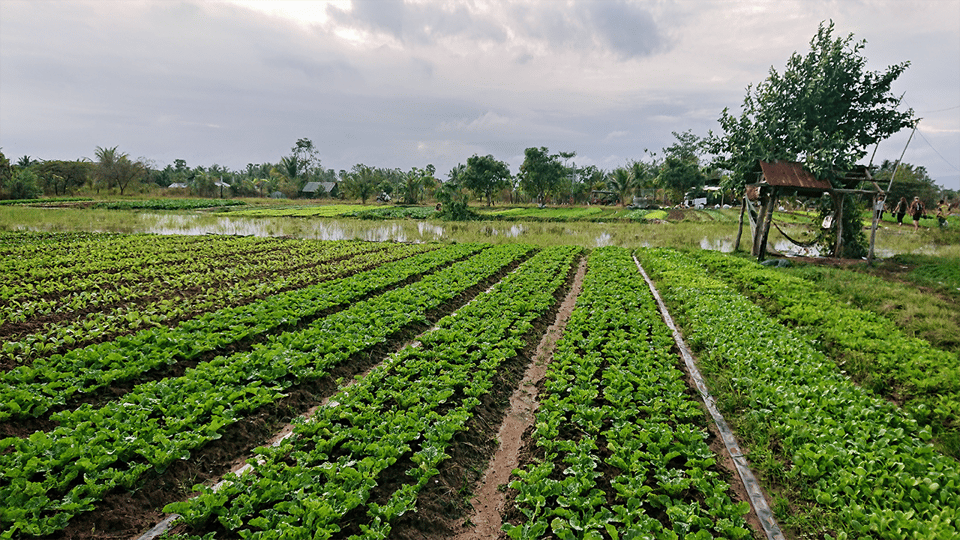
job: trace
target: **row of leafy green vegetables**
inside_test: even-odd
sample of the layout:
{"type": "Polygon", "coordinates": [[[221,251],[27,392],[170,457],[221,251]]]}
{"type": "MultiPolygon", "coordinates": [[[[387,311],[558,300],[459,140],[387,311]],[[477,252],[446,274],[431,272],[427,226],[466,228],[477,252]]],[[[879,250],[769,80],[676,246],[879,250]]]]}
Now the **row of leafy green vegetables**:
{"type": "Polygon", "coordinates": [[[9,205],[45,203],[43,204],[51,203],[80,202],[91,201],[94,199],[87,197],[61,197],[57,198],[52,198],[20,199],[0,200],[0,206],[9,205]]]}
{"type": "Polygon", "coordinates": [[[889,399],[896,399],[920,424],[931,428],[941,450],[960,460],[960,359],[956,354],[932,347],[927,341],[904,335],[894,322],[873,312],[850,306],[806,280],[783,274],[754,262],[713,252],[697,253],[698,261],[752,298],[762,299],[761,305],[782,324],[799,328],[823,346],[824,353],[841,360],[839,365],[858,381],[889,399]]]}
{"type": "Polygon", "coordinates": [[[202,492],[197,498],[167,506],[167,511],[176,512],[194,528],[190,538],[211,538],[203,533],[219,526],[243,538],[327,538],[350,534],[342,528],[345,514],[362,515],[351,538],[387,538],[397,517],[416,510],[418,495],[429,481],[439,473],[440,462],[447,459],[456,434],[466,429],[482,397],[490,392],[502,366],[529,345],[534,321],[549,311],[581,248],[556,246],[540,252],[489,290],[418,338],[420,346],[404,348],[358,382],[333,396],[331,406],[322,407],[312,418],[295,426],[294,435],[275,447],[257,449],[251,472],[230,478],[218,488],[196,486],[202,492]],[[399,463],[413,464],[403,471],[410,480],[379,496],[380,504],[370,501],[386,470],[399,463]]]}
{"type": "Polygon", "coordinates": [[[109,201],[99,202],[93,205],[93,208],[128,210],[144,209],[151,210],[188,210],[237,206],[242,206],[248,204],[244,201],[235,199],[149,199],[147,200],[123,201],[109,201]]]}
{"type": "MultiPolygon", "coordinates": [[[[97,409],[87,405],[51,416],[60,426],[49,432],[36,432],[26,439],[6,438],[0,444],[0,538],[28,535],[46,535],[61,529],[78,513],[93,510],[103,495],[113,488],[132,489],[147,470],[162,471],[176,459],[189,459],[191,452],[220,437],[224,429],[263,405],[279,400],[292,385],[326,376],[330,369],[361,351],[368,351],[409,326],[426,323],[425,314],[450,302],[463,292],[487,279],[531,250],[530,246],[506,245],[485,249],[467,259],[457,262],[406,286],[354,303],[342,311],[317,319],[304,328],[276,335],[247,352],[218,357],[186,371],[183,376],[140,384],[122,398],[97,409]]],[[[419,262],[427,269],[431,264],[425,260],[419,262]]]]}
{"type": "MultiPolygon", "coordinates": [[[[210,251],[231,249],[235,245],[247,244],[257,240],[252,237],[224,239],[210,236],[181,236],[127,235],[104,233],[80,235],[72,233],[41,233],[25,231],[0,235],[0,251],[3,255],[2,264],[3,274],[0,278],[0,285],[33,287],[37,283],[68,283],[75,277],[106,271],[122,271],[137,267],[137,256],[163,257],[162,263],[168,264],[190,259],[189,255],[210,251]]],[[[16,288],[9,293],[5,288],[3,298],[8,298],[10,293],[20,293],[16,288]]],[[[34,293],[44,293],[44,290],[34,289],[34,293]]]]}
{"type": "MultiPolygon", "coordinates": [[[[372,251],[334,265],[338,273],[378,264],[376,269],[271,296],[244,306],[221,309],[184,321],[175,327],[154,327],[110,341],[35,360],[32,364],[15,368],[0,375],[0,419],[40,416],[56,405],[65,405],[78,394],[94,392],[116,382],[128,381],[148,371],[184,360],[190,360],[243,341],[259,341],[280,330],[293,327],[323,311],[346,305],[369,294],[397,284],[411,277],[467,256],[479,249],[477,244],[462,244],[424,251],[423,245],[399,245],[390,250],[372,251]]],[[[323,276],[314,273],[314,280],[323,276]]]]}
{"type": "Polygon", "coordinates": [[[254,271],[249,279],[223,286],[219,283],[204,290],[181,293],[155,300],[148,296],[140,303],[123,304],[109,310],[88,312],[85,316],[45,325],[36,331],[4,342],[0,355],[21,364],[26,364],[35,359],[68,351],[75,347],[146,328],[162,326],[170,322],[193,317],[226,306],[238,306],[256,298],[306,286],[325,279],[345,275],[370,266],[437,247],[428,245],[410,246],[392,245],[385,247],[367,243],[345,242],[320,243],[315,250],[305,250],[295,262],[263,263],[259,271],[271,275],[271,279],[260,279],[254,271]]]}
{"type": "Polygon", "coordinates": [[[5,322],[22,322],[54,313],[68,313],[135,304],[145,299],[183,294],[191,290],[230,289],[236,284],[254,279],[262,281],[264,275],[291,270],[359,252],[376,249],[369,243],[312,244],[300,242],[276,243],[267,249],[253,243],[243,247],[233,245],[229,240],[217,249],[185,250],[176,245],[168,246],[168,250],[131,254],[113,268],[106,268],[98,273],[23,284],[23,291],[11,294],[7,301],[0,301],[0,326],[5,322]],[[122,270],[118,266],[129,266],[122,270]]]}
{"type": "MultiPolygon", "coordinates": [[[[249,264],[256,258],[289,259],[293,262],[312,251],[322,250],[334,242],[251,237],[206,237],[132,235],[120,237],[110,236],[84,242],[72,241],[70,236],[63,234],[63,242],[47,244],[41,253],[26,249],[16,250],[5,256],[16,262],[4,262],[4,277],[0,279],[0,305],[42,297],[62,302],[72,294],[95,290],[99,292],[112,290],[121,284],[141,285],[167,281],[180,275],[215,270],[226,271],[237,265],[249,264]]],[[[342,244],[365,244],[361,242],[343,241],[342,244]]]]}
{"type": "MultiPolygon", "coordinates": [[[[86,241],[77,241],[64,233],[61,242],[46,244],[42,252],[26,249],[10,249],[4,260],[4,275],[0,280],[0,303],[37,297],[55,298],[92,289],[110,289],[118,283],[143,282],[205,267],[219,259],[227,259],[233,264],[261,254],[275,257],[287,250],[301,250],[305,246],[315,245],[319,242],[303,241],[295,242],[288,239],[248,237],[188,237],[135,235],[125,236],[106,236],[86,241]]],[[[0,238],[0,246],[5,239],[0,238]]]]}
{"type": "Polygon", "coordinates": [[[524,519],[504,526],[511,539],[533,539],[551,535],[557,539],[644,538],[750,538],[743,516],[749,511],[749,503],[732,501],[729,486],[716,466],[716,457],[707,445],[703,411],[689,391],[675,353],[672,335],[661,318],[653,298],[628,250],[612,247],[594,250],[575,308],[554,353],[539,400],[532,440],[539,450],[536,459],[514,471],[515,504],[524,519]]]}
{"type": "Polygon", "coordinates": [[[751,449],[750,461],[768,482],[781,486],[774,509],[790,525],[823,538],[953,538],[960,534],[960,467],[956,461],[939,453],[928,443],[932,431],[890,403],[853,383],[837,366],[802,335],[777,323],[751,302],[700,266],[692,255],[665,249],[639,251],[641,262],[655,280],[690,341],[699,352],[700,365],[709,377],[712,391],[751,449]]]}

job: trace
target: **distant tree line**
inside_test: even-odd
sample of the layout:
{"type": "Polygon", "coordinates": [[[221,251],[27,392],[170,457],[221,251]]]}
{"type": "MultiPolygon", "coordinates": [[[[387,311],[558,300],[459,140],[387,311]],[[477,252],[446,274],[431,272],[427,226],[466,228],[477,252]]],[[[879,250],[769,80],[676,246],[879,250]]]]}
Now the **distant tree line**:
{"type": "Polygon", "coordinates": [[[185,195],[204,197],[335,197],[359,200],[364,203],[385,194],[394,203],[417,204],[432,201],[469,204],[473,199],[489,205],[505,203],[576,204],[601,203],[625,205],[642,192],[655,192],[662,202],[680,201],[687,192],[703,185],[711,175],[701,162],[703,140],[689,132],[676,135],[678,142],[663,150],[663,160],[654,153],[647,153],[647,160],[636,160],[611,170],[604,170],[592,165],[578,167],[575,162],[576,152],[551,153],[547,147],[526,148],[520,170],[512,173],[507,164],[491,155],[474,155],[448,172],[445,179],[438,178],[433,164],[407,170],[372,166],[360,163],[347,170],[336,171],[322,167],[318,150],[310,139],[302,138],[276,163],[249,164],[242,170],[231,170],[218,164],[190,166],[181,158],[161,168],[145,158],[133,159],[117,147],[96,147],[94,159],[64,160],[39,160],[25,155],[13,164],[0,152],[0,197],[10,199],[113,193],[121,195],[154,192],[160,188],[169,188],[185,195]],[[302,189],[310,182],[337,189],[321,189],[305,194],[302,189]]]}
{"type": "MultiPolygon", "coordinates": [[[[441,203],[447,216],[463,218],[471,201],[483,204],[616,204],[624,207],[640,197],[646,204],[673,205],[694,197],[707,198],[709,205],[732,201],[742,191],[743,181],[722,157],[710,152],[716,148],[716,138],[702,138],[689,131],[673,134],[675,142],[658,152],[644,151],[644,157],[606,171],[594,165],[576,166],[576,151],[552,152],[546,147],[528,147],[518,171],[511,172],[508,164],[490,155],[474,155],[451,169],[442,180],[432,164],[405,170],[358,164],[346,171],[323,168],[317,149],[310,139],[302,138],[276,163],[249,164],[240,171],[217,165],[191,167],[181,158],[160,169],[145,158],[132,159],[116,147],[96,147],[94,159],[66,160],[38,160],[25,155],[12,164],[0,150],[0,199],[22,199],[89,194],[154,194],[162,188],[186,196],[209,197],[331,197],[369,202],[386,194],[392,203],[405,204],[441,203]],[[327,187],[304,194],[304,186],[313,181],[327,187]],[[724,190],[703,190],[707,186],[724,186],[724,190]]],[[[888,201],[902,193],[931,201],[943,194],[922,166],[901,163],[888,201]]],[[[886,161],[874,171],[874,178],[886,186],[896,164],[886,161]]]]}

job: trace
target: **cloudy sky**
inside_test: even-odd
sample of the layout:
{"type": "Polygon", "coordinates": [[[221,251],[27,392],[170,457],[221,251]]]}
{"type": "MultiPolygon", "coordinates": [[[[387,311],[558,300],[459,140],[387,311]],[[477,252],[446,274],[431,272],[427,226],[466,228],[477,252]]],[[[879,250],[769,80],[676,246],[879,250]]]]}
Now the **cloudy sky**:
{"type": "MultiPolygon", "coordinates": [[[[926,168],[941,186],[960,190],[960,3],[956,0],[654,0],[646,1],[366,0],[306,1],[100,0],[0,0],[0,148],[9,158],[70,159],[93,156],[97,146],[112,147],[162,166],[184,158],[190,166],[219,164],[237,170],[249,163],[278,162],[301,137],[316,143],[324,168],[347,169],[358,163],[406,170],[434,163],[440,177],[473,154],[491,154],[518,170],[525,147],[546,146],[553,152],[576,151],[575,164],[613,168],[672,144],[672,132],[690,131],[702,136],[714,129],[724,106],[737,111],[748,85],[763,81],[771,67],[780,71],[793,51],[805,54],[821,20],[833,19],[839,36],[850,33],[868,42],[863,52],[872,71],[907,60],[912,64],[893,89],[922,119],[903,160],[926,168]]],[[[899,158],[911,133],[904,131],[878,146],[875,161],[899,158]]]]}

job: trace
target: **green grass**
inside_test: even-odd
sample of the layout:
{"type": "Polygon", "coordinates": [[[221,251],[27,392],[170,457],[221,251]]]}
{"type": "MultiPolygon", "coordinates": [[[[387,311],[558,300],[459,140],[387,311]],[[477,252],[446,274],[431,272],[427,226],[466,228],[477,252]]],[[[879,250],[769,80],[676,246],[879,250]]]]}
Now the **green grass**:
{"type": "Polygon", "coordinates": [[[435,217],[438,212],[432,207],[408,206],[385,206],[364,210],[349,212],[340,215],[344,217],[354,217],[362,219],[384,220],[397,219],[425,219],[435,217]]]}
{"type": "MultiPolygon", "coordinates": [[[[866,267],[860,271],[812,265],[804,265],[781,270],[811,282],[815,288],[835,295],[853,307],[872,311],[893,321],[906,336],[923,339],[935,347],[960,354],[960,296],[956,299],[924,291],[909,283],[894,281],[866,273],[866,267]]],[[[941,279],[952,280],[952,286],[960,287],[960,260],[929,257],[906,256],[911,259],[926,261],[907,276],[910,280],[922,284],[941,279]]]]}
{"type": "Polygon", "coordinates": [[[267,207],[253,208],[233,211],[229,215],[255,217],[336,217],[345,215],[350,213],[368,210],[375,207],[357,204],[332,204],[328,205],[307,205],[267,207]]]}

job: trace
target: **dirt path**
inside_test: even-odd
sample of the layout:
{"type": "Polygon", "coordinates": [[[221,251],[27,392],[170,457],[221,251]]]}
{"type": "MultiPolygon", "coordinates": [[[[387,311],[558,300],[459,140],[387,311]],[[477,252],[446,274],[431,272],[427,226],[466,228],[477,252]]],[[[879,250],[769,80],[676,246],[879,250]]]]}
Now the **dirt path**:
{"type": "Polygon", "coordinates": [[[474,497],[470,501],[475,511],[461,522],[463,532],[456,536],[456,540],[483,540],[499,537],[502,523],[501,516],[505,499],[505,488],[513,469],[518,466],[523,433],[534,423],[534,414],[539,404],[537,400],[537,384],[544,377],[556,343],[560,338],[573,310],[577,298],[581,290],[587,264],[585,257],[578,268],[569,292],[560,306],[554,323],[548,328],[538,346],[533,360],[528,367],[520,384],[510,398],[510,405],[498,434],[499,446],[488,466],[474,497]]]}

